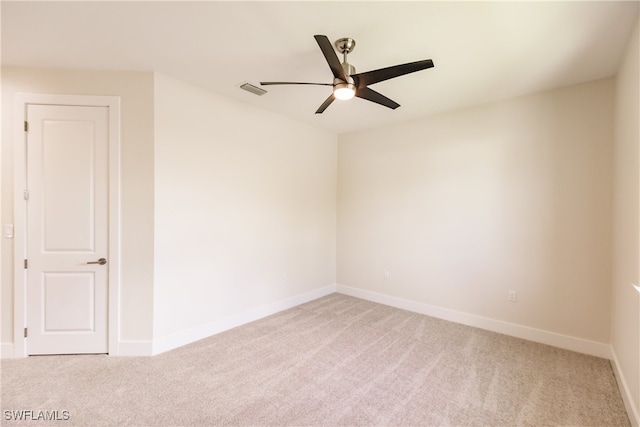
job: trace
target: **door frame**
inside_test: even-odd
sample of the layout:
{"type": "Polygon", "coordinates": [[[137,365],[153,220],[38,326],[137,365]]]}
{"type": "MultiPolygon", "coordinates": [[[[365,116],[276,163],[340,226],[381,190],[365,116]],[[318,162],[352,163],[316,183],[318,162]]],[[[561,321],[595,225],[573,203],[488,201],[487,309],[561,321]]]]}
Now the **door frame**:
{"type": "Polygon", "coordinates": [[[109,205],[108,212],[109,224],[108,243],[109,247],[108,260],[108,355],[119,355],[120,315],[120,229],[121,215],[120,201],[121,195],[120,137],[120,96],[63,95],[28,93],[17,93],[14,99],[14,157],[13,161],[14,193],[14,325],[14,358],[28,357],[27,340],[24,336],[24,329],[27,323],[27,271],[24,267],[24,260],[27,256],[26,203],[24,192],[27,187],[27,159],[26,148],[27,134],[23,128],[27,117],[27,108],[29,104],[75,106],[91,106],[108,107],[108,158],[108,201],[109,205]]]}

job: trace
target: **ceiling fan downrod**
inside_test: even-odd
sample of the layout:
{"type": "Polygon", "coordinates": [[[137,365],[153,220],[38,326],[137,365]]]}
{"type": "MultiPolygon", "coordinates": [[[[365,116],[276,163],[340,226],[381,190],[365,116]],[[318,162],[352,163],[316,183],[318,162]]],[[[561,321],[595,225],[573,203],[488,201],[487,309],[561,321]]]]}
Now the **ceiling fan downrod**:
{"type": "Polygon", "coordinates": [[[354,50],[356,44],[354,39],[350,38],[341,38],[336,41],[335,45],[338,51],[343,54],[343,61],[341,65],[343,70],[344,70],[345,80],[338,77],[334,77],[334,89],[333,93],[336,98],[342,100],[347,100],[353,98],[356,92],[356,85],[352,75],[356,73],[355,67],[348,63],[347,55],[354,50]]]}
{"type": "Polygon", "coordinates": [[[348,63],[347,56],[350,53],[355,49],[356,43],[354,39],[346,37],[347,38],[340,38],[334,43],[338,51],[343,54],[343,61],[342,66],[347,76],[348,77],[356,73],[355,67],[348,63]]]}

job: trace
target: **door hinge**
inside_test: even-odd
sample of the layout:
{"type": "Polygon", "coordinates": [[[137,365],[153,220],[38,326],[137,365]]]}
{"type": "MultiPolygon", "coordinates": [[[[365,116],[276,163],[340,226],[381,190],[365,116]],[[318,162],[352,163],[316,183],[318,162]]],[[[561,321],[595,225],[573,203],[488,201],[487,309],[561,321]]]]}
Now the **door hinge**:
{"type": "Polygon", "coordinates": [[[28,329],[26,326],[24,329],[24,338],[27,338],[28,334],[28,329]]]}
{"type": "Polygon", "coordinates": [[[24,121],[24,131],[27,132],[28,132],[28,130],[29,126],[27,121],[24,121]]]}
{"type": "Polygon", "coordinates": [[[28,190],[24,190],[23,194],[24,200],[29,200],[29,192],[28,190]]]}
{"type": "Polygon", "coordinates": [[[28,267],[28,260],[26,259],[24,259],[24,269],[27,269],[28,267]]]}

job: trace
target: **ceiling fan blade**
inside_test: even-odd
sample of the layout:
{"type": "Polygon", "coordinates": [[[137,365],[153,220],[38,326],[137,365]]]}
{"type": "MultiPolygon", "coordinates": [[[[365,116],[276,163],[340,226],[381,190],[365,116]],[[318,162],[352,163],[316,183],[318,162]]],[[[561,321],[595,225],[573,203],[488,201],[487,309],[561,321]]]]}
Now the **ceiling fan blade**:
{"type": "Polygon", "coordinates": [[[333,84],[327,83],[317,83],[297,82],[260,82],[260,85],[264,85],[262,86],[269,85],[316,85],[329,86],[333,86],[333,84]]]}
{"type": "Polygon", "coordinates": [[[432,60],[423,60],[414,62],[393,66],[357,74],[352,75],[358,88],[361,88],[375,83],[393,78],[425,69],[432,68],[434,65],[432,60]]]}
{"type": "Polygon", "coordinates": [[[323,53],[324,56],[332,72],[334,77],[346,81],[347,77],[343,68],[331,43],[327,37],[323,35],[315,35],[314,37],[323,53]]]}
{"type": "Polygon", "coordinates": [[[333,94],[333,92],[323,103],[317,110],[315,113],[316,114],[320,114],[333,102],[335,98],[333,94]]]}
{"type": "Polygon", "coordinates": [[[395,109],[401,105],[383,95],[367,87],[363,87],[356,90],[355,96],[360,98],[365,99],[392,109],[395,109]]]}

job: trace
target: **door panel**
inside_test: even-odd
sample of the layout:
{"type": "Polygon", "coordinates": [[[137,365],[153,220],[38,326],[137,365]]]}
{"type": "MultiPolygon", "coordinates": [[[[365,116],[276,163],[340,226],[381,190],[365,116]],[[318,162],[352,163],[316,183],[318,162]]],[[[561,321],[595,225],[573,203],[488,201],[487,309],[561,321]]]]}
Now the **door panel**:
{"type": "Polygon", "coordinates": [[[91,121],[59,121],[47,120],[42,123],[43,127],[42,131],[46,138],[42,145],[43,212],[44,226],[44,252],[95,252],[95,217],[93,213],[96,200],[94,177],[96,171],[93,135],[95,131],[95,123],[91,121]]]}
{"type": "Polygon", "coordinates": [[[43,333],[66,332],[93,332],[95,327],[94,317],[95,283],[95,276],[93,272],[60,273],[51,273],[43,272],[41,281],[43,301],[42,309],[43,327],[43,333]],[[59,307],[67,307],[69,306],[76,307],[72,310],[60,310],[59,307]]]}
{"type": "Polygon", "coordinates": [[[27,114],[29,129],[27,136],[27,184],[29,196],[27,204],[27,325],[28,329],[27,354],[107,353],[108,349],[108,270],[106,265],[87,264],[108,256],[108,107],[92,107],[48,105],[28,105],[27,114]]]}

